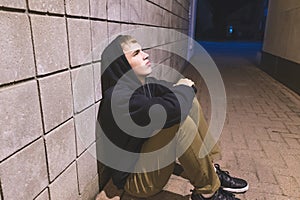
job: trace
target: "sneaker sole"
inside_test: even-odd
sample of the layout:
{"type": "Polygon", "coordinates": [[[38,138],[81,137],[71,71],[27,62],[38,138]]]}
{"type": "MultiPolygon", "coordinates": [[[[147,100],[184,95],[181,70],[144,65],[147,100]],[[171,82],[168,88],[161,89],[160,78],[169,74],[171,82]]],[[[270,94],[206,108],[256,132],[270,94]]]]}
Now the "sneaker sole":
{"type": "Polygon", "coordinates": [[[248,192],[249,186],[248,184],[246,187],[242,188],[230,188],[222,187],[223,190],[234,193],[245,193],[247,190],[248,192]]]}

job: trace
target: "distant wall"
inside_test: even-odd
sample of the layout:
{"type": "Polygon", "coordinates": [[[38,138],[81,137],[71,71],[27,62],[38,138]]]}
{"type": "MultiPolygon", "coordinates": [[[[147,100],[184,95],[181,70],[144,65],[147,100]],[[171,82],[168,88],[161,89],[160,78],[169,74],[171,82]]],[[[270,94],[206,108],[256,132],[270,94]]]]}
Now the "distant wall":
{"type": "MultiPolygon", "coordinates": [[[[93,199],[99,191],[98,182],[102,178],[97,171],[97,160],[91,155],[95,154],[95,127],[97,111],[101,97],[100,73],[101,65],[100,56],[102,49],[96,49],[102,41],[111,40],[113,35],[126,30],[147,27],[155,27],[161,29],[173,29],[184,33],[188,32],[188,20],[189,0],[45,0],[0,0],[0,129],[0,200],[21,199],[55,200],[62,199],[93,199]]],[[[178,69],[183,61],[167,52],[155,51],[154,61],[170,65],[178,69]]],[[[151,52],[154,46],[164,44],[155,39],[147,51],[151,52]]]]}
{"type": "Polygon", "coordinates": [[[261,68],[278,80],[280,81],[295,91],[300,95],[300,36],[300,23],[299,25],[300,17],[300,1],[290,0],[270,0],[269,5],[267,21],[262,55],[261,68]]]}

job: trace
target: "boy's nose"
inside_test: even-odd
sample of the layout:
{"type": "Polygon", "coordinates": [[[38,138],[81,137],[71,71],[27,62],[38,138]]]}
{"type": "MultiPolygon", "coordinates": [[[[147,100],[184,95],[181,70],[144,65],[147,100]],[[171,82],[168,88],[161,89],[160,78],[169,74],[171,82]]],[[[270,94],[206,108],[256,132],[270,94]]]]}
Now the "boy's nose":
{"type": "Polygon", "coordinates": [[[146,59],[149,57],[149,54],[145,53],[147,52],[142,51],[143,55],[143,58],[146,59]]]}

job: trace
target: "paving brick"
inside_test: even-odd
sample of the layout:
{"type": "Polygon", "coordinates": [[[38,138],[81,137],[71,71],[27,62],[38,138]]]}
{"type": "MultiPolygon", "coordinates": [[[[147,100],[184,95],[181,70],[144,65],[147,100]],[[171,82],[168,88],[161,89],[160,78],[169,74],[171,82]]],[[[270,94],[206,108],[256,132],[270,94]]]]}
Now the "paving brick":
{"type": "Polygon", "coordinates": [[[289,123],[285,123],[286,126],[290,133],[293,133],[297,135],[298,132],[299,134],[300,130],[300,126],[288,124],[289,123]]]}
{"type": "Polygon", "coordinates": [[[48,157],[49,172],[50,180],[53,181],[53,179],[57,177],[68,165],[75,160],[76,156],[75,133],[74,125],[74,121],[73,120],[69,120],[69,121],[47,134],[45,138],[46,142],[47,157],[48,157]]]}
{"type": "Polygon", "coordinates": [[[255,185],[251,185],[251,190],[257,193],[265,193],[277,195],[282,195],[282,191],[278,184],[262,183],[260,182],[259,184],[255,185]]]}
{"type": "Polygon", "coordinates": [[[87,16],[91,15],[89,13],[89,0],[67,0],[65,1],[66,5],[66,13],[70,15],[85,16],[89,17],[87,16]]]}
{"type": "Polygon", "coordinates": [[[300,152],[300,144],[297,139],[291,138],[284,138],[284,139],[290,147],[291,148],[295,149],[299,149],[300,152]]]}
{"type": "Polygon", "coordinates": [[[90,0],[90,7],[91,11],[90,9],[91,15],[89,16],[96,18],[107,19],[107,11],[106,6],[107,8],[106,4],[107,6],[107,0],[90,0]]]}
{"type": "Polygon", "coordinates": [[[248,151],[244,151],[240,150],[236,152],[235,152],[237,159],[238,164],[240,169],[244,169],[242,170],[250,172],[255,172],[256,170],[253,160],[250,153],[248,151]]]}
{"type": "Polygon", "coordinates": [[[48,182],[45,153],[43,140],[40,139],[27,147],[21,151],[11,157],[0,164],[0,168],[1,184],[3,196],[4,199],[22,199],[26,200],[28,199],[32,199],[36,196],[47,186],[48,182]]]}
{"type": "Polygon", "coordinates": [[[0,44],[0,73],[1,75],[0,80],[0,84],[7,83],[35,76],[34,60],[33,55],[33,49],[32,45],[31,36],[28,17],[24,14],[3,12],[1,10],[0,15],[1,20],[0,23],[0,33],[1,37],[0,44]]]}
{"type": "Polygon", "coordinates": [[[88,20],[76,19],[68,19],[68,33],[70,49],[71,63],[72,66],[78,66],[78,65],[91,62],[92,58],[91,51],[91,42],[90,27],[90,23],[88,20]]]}
{"type": "Polygon", "coordinates": [[[111,20],[120,21],[121,17],[121,1],[119,0],[107,0],[107,11],[108,19],[111,20]]]}
{"type": "Polygon", "coordinates": [[[247,192],[245,195],[245,199],[248,200],[254,200],[252,199],[259,200],[265,200],[265,194],[263,193],[259,193],[256,191],[250,191],[252,190],[248,191],[247,192]]]}
{"type": "MultiPolygon", "coordinates": [[[[278,195],[268,194],[263,195],[265,196],[265,199],[280,200],[291,200],[291,197],[283,195],[278,195]]],[[[293,198],[293,200],[296,199],[294,200],[299,200],[300,198],[293,198]]]]}
{"type": "Polygon", "coordinates": [[[36,200],[50,200],[49,195],[49,193],[48,188],[46,189],[40,194],[34,199],[36,200]]]}
{"type": "Polygon", "coordinates": [[[70,73],[68,71],[63,73],[57,74],[46,77],[39,80],[41,96],[43,115],[46,133],[49,131],[58,125],[72,116],[73,112],[72,92],[71,87],[70,73]]]}
{"type": "Polygon", "coordinates": [[[93,63],[94,77],[95,95],[95,100],[98,101],[102,98],[102,94],[101,81],[101,63],[96,63],[94,65],[93,63]]]}
{"type": "Polygon", "coordinates": [[[94,88],[93,73],[93,69],[92,65],[88,65],[77,69],[72,70],[72,78],[73,96],[75,113],[77,113],[81,111],[94,103],[94,88]]]}
{"type": "Polygon", "coordinates": [[[281,146],[285,147],[286,145],[282,143],[278,144],[280,143],[269,141],[260,141],[264,151],[266,153],[267,157],[268,158],[264,160],[266,161],[264,162],[266,166],[271,166],[275,165],[279,167],[287,167],[287,166],[282,156],[278,150],[278,149],[282,148],[281,146]]]}
{"type": "Polygon", "coordinates": [[[49,189],[50,187],[50,193],[51,199],[60,200],[69,200],[78,199],[80,198],[78,192],[77,177],[76,166],[75,161],[71,166],[66,169],[54,182],[50,184],[49,189]]]}
{"type": "Polygon", "coordinates": [[[0,6],[8,7],[17,8],[26,9],[26,1],[24,0],[17,0],[13,1],[9,0],[1,0],[0,2],[0,6]]]}
{"type": "Polygon", "coordinates": [[[175,176],[176,175],[171,175],[171,176],[167,184],[165,185],[164,190],[169,192],[172,193],[178,194],[180,195],[184,194],[186,187],[187,182],[188,184],[188,180],[181,177],[175,176]]]}
{"type": "Polygon", "coordinates": [[[292,197],[300,197],[300,193],[299,188],[300,187],[294,177],[282,176],[278,176],[276,177],[279,183],[284,195],[286,195],[292,197]]]}
{"type": "Polygon", "coordinates": [[[95,157],[96,153],[96,148],[95,144],[94,144],[77,159],[78,178],[79,184],[79,192],[82,193],[88,185],[90,183],[91,183],[97,174],[97,158],[95,157]]]}
{"type": "Polygon", "coordinates": [[[37,11],[46,12],[55,13],[64,14],[64,0],[29,0],[28,2],[30,11],[31,10],[35,10],[37,11]]]}
{"type": "Polygon", "coordinates": [[[91,22],[92,40],[92,51],[93,61],[97,61],[101,59],[101,55],[104,49],[108,44],[108,31],[107,22],[97,21],[93,21],[91,22]]]}
{"type": "Polygon", "coordinates": [[[255,127],[255,132],[257,136],[257,139],[260,140],[271,140],[271,139],[266,128],[262,127],[255,127]]]}
{"type": "Polygon", "coordinates": [[[5,158],[43,134],[42,127],[41,114],[38,96],[37,81],[30,81],[28,82],[0,89],[0,119],[0,146],[6,148],[0,148],[0,160],[5,158]]]}
{"type": "Polygon", "coordinates": [[[280,132],[275,129],[275,130],[271,128],[268,128],[267,130],[269,134],[271,140],[274,141],[282,143],[284,143],[283,137],[282,137],[280,132]]]}
{"type": "Polygon", "coordinates": [[[96,121],[95,120],[95,106],[91,106],[91,107],[86,110],[85,110],[79,114],[75,115],[76,138],[77,144],[77,155],[79,155],[86,149],[94,142],[96,137],[95,130],[96,121]]]}
{"type": "Polygon", "coordinates": [[[269,166],[264,166],[262,162],[260,165],[256,165],[256,172],[258,176],[260,182],[275,184],[278,184],[275,178],[272,168],[268,167],[269,166]]]}
{"type": "Polygon", "coordinates": [[[239,149],[247,149],[248,147],[247,143],[246,142],[245,138],[242,132],[240,132],[242,131],[238,129],[234,129],[230,132],[232,133],[233,142],[235,143],[234,148],[239,149]]]}
{"type": "Polygon", "coordinates": [[[288,168],[285,169],[290,171],[289,173],[294,176],[296,177],[300,177],[300,160],[298,160],[298,157],[293,155],[284,155],[282,156],[285,161],[287,164],[288,168]]]}
{"type": "Polygon", "coordinates": [[[32,26],[35,51],[36,59],[37,70],[38,74],[44,74],[66,68],[69,66],[68,49],[67,39],[66,24],[65,19],[61,17],[53,17],[45,16],[31,15],[32,26]]]}

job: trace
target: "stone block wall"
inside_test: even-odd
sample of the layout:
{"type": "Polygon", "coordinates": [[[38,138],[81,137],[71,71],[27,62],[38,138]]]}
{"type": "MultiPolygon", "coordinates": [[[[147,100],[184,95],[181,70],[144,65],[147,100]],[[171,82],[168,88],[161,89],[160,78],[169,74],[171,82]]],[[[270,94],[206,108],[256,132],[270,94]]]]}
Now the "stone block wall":
{"type": "MultiPolygon", "coordinates": [[[[95,133],[96,116],[101,98],[101,85],[100,79],[101,63],[100,56],[104,47],[115,35],[125,31],[141,28],[154,28],[164,30],[172,29],[187,34],[189,22],[188,18],[189,0],[37,0],[0,0],[0,130],[0,200],[19,199],[57,200],[73,199],[93,199],[99,191],[99,181],[103,175],[97,173],[97,162],[94,157],[96,149],[95,142],[96,138],[95,133]],[[99,47],[99,43],[106,44],[99,47]]],[[[165,51],[155,49],[155,47],[167,43],[156,38],[149,38],[147,49],[153,62],[169,65],[180,70],[184,60],[165,51]]],[[[164,76],[160,71],[157,75],[164,76]]]]}
{"type": "Polygon", "coordinates": [[[300,18],[300,1],[290,0],[285,1],[283,0],[270,0],[269,3],[267,21],[264,40],[261,65],[261,68],[276,79],[284,84],[299,94],[300,94],[300,55],[299,51],[300,47],[300,40],[299,36],[300,30],[300,26],[299,22],[300,18]]]}

